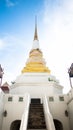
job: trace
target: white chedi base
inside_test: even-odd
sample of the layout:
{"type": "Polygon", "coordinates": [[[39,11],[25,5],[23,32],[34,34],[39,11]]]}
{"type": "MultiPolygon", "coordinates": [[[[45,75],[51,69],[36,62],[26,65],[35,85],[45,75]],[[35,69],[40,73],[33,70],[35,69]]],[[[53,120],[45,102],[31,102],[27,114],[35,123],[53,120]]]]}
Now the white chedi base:
{"type": "Polygon", "coordinates": [[[21,74],[20,77],[19,75],[15,81],[15,83],[11,85],[11,88],[10,93],[17,94],[22,94],[29,93],[31,97],[43,97],[44,95],[48,95],[61,94],[62,92],[62,88],[63,88],[56,79],[55,77],[47,73],[23,73],[25,74],[21,74]]]}

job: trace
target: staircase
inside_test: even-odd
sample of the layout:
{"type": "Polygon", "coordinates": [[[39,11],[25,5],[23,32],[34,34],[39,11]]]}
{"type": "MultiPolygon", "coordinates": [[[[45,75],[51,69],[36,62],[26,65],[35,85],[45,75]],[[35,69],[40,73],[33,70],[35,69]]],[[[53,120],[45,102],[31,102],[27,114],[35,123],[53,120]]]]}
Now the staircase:
{"type": "Polygon", "coordinates": [[[43,104],[39,103],[31,103],[30,106],[29,111],[28,122],[27,129],[46,129],[45,119],[44,114],[43,108],[43,104]]]}

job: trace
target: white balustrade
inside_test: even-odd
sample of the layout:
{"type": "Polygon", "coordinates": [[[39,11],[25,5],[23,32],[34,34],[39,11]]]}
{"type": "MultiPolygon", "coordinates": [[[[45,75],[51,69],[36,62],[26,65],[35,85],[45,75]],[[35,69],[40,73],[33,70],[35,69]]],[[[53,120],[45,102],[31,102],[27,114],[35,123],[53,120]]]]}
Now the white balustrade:
{"type": "Polygon", "coordinates": [[[47,98],[46,95],[43,99],[43,104],[45,117],[46,124],[47,130],[55,130],[55,128],[52,115],[51,115],[48,104],[47,98]]]}
{"type": "Polygon", "coordinates": [[[23,113],[20,127],[20,130],[27,130],[28,117],[29,111],[30,99],[30,95],[29,94],[25,94],[25,98],[23,99],[25,99],[24,106],[24,113],[23,113]]]}

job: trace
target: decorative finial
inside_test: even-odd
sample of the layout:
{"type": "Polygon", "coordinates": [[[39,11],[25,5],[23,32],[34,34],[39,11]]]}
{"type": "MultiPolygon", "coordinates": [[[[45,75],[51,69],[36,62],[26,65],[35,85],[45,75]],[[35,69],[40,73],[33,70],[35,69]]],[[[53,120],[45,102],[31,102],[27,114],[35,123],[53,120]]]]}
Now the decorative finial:
{"type": "Polygon", "coordinates": [[[4,73],[3,70],[2,66],[1,68],[1,63],[0,65],[0,78],[2,78],[4,73]]]}
{"type": "Polygon", "coordinates": [[[0,65],[0,87],[1,87],[3,74],[4,74],[3,69],[1,66],[1,63],[0,65]]]}
{"type": "Polygon", "coordinates": [[[38,40],[37,29],[37,16],[35,16],[35,31],[34,36],[34,40],[38,40]]]}

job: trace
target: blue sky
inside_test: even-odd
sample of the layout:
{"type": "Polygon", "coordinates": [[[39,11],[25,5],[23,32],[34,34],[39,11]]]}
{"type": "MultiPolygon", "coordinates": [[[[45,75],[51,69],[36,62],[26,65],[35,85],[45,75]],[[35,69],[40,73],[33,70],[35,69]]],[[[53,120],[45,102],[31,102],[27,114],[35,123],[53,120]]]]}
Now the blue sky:
{"type": "Polygon", "coordinates": [[[16,76],[20,74],[23,67],[24,67],[29,54],[29,52],[32,46],[34,33],[34,29],[35,23],[34,25],[35,19],[35,15],[37,15],[38,29],[40,47],[43,52],[44,57],[47,65],[51,71],[51,74],[55,75],[57,79],[61,80],[60,81],[60,84],[64,86],[64,92],[68,92],[70,88],[69,80],[67,71],[73,61],[73,12],[73,0],[0,0],[0,62],[2,65],[4,69],[4,73],[3,82],[8,81],[9,83],[14,80],[16,76]]]}

